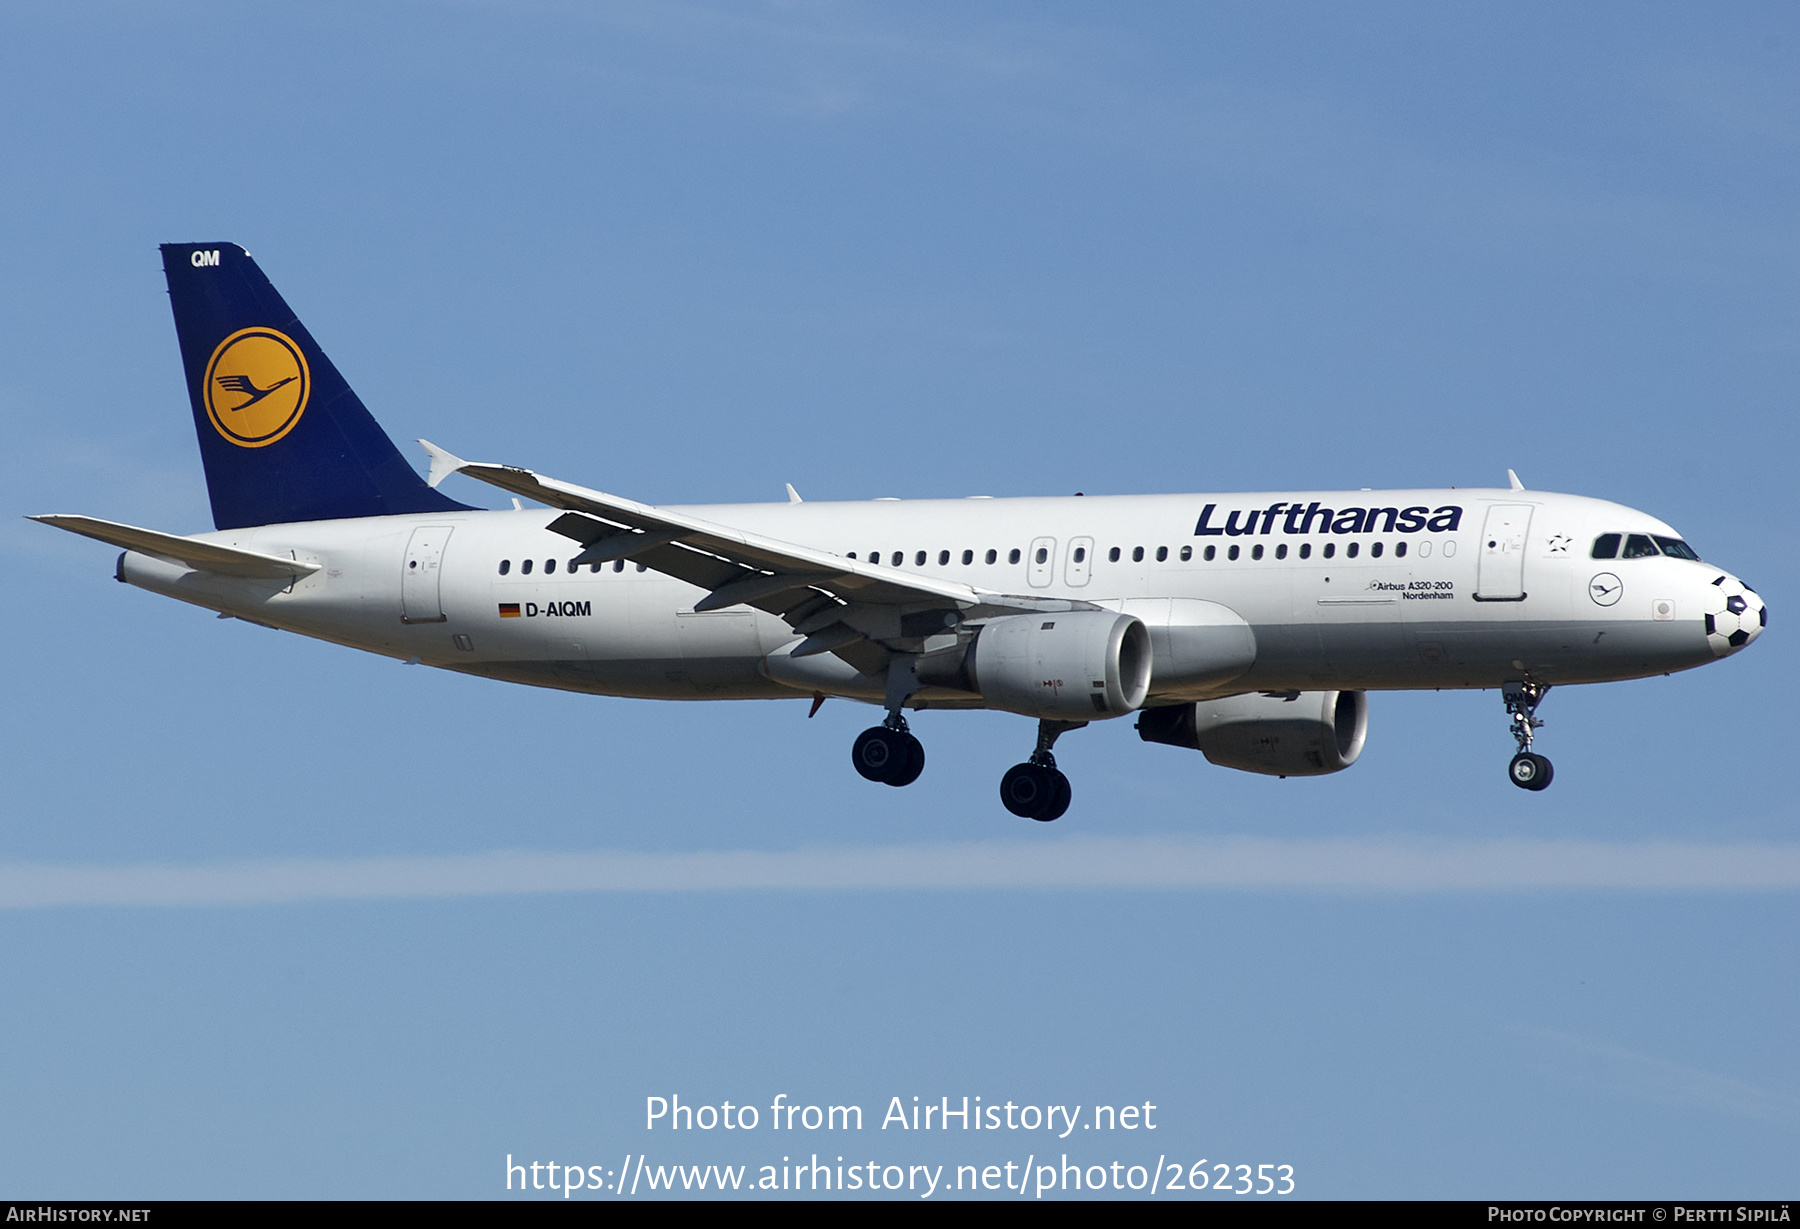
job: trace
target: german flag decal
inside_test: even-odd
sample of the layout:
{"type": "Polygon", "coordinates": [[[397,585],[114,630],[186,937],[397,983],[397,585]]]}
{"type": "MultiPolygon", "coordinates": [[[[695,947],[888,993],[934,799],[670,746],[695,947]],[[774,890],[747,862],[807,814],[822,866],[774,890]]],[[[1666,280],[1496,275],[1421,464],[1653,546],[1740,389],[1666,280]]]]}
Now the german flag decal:
{"type": "Polygon", "coordinates": [[[520,604],[516,603],[502,603],[498,605],[499,617],[504,618],[517,618],[521,616],[521,611],[520,604]]]}

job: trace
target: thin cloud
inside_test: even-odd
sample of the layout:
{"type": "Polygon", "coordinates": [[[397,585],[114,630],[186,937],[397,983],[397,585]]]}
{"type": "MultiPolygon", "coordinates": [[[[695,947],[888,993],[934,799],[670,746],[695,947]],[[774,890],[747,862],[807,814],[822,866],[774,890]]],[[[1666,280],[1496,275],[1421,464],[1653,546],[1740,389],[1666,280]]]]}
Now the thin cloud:
{"type": "Polygon", "coordinates": [[[112,906],[248,906],[327,900],[395,900],[586,892],[637,892],[1054,889],[1247,891],[1343,894],[1445,894],[1547,892],[1767,893],[1800,890],[1800,845],[1521,841],[1455,842],[1400,838],[1353,840],[1100,838],[1057,841],[1002,841],[891,846],[661,853],[499,851],[469,855],[338,859],[287,859],[208,865],[85,866],[0,864],[0,909],[112,906]]]}
{"type": "Polygon", "coordinates": [[[1539,1028],[1519,1027],[1511,1030],[1535,1045],[1554,1068],[1561,1069],[1567,1079],[1655,1104],[1775,1123],[1800,1122],[1800,1100],[1738,1079],[1562,1031],[1539,1028]]]}

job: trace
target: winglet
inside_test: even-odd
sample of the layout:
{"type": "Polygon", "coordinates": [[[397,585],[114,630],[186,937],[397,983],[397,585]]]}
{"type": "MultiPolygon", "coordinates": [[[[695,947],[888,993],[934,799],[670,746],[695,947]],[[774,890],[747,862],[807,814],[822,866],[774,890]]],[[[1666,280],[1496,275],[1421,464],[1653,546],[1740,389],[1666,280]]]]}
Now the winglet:
{"type": "Polygon", "coordinates": [[[466,461],[424,439],[417,440],[426,451],[430,460],[429,472],[426,480],[429,487],[436,488],[443,479],[458,471],[468,464],[466,461]]]}
{"type": "Polygon", "coordinates": [[[797,504],[803,502],[802,498],[791,483],[786,483],[786,488],[789,504],[797,504]]]}
{"type": "Polygon", "coordinates": [[[1509,468],[1507,471],[1511,490],[1518,491],[1526,489],[1513,470],[1509,468]]]}

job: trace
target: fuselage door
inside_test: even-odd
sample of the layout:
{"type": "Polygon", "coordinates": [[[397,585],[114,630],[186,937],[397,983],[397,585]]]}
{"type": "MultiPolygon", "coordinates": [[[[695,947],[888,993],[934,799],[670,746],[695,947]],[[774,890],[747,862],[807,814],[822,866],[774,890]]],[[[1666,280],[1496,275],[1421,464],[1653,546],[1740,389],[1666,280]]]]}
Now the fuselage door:
{"type": "Polygon", "coordinates": [[[1093,539],[1086,537],[1079,537],[1071,540],[1069,547],[1069,554],[1064,573],[1066,585],[1076,587],[1083,586],[1088,583],[1092,561],[1093,539]]]}
{"type": "Polygon", "coordinates": [[[448,525],[429,525],[415,528],[409,541],[402,573],[402,622],[411,624],[447,621],[441,609],[440,592],[441,565],[444,549],[453,527],[448,525]]]}
{"type": "Polygon", "coordinates": [[[1533,509],[1531,505],[1495,504],[1488,508],[1482,533],[1475,598],[1481,601],[1516,601],[1524,599],[1523,572],[1527,534],[1533,509]]]}
{"type": "Polygon", "coordinates": [[[1057,540],[1049,536],[1033,539],[1027,559],[1028,567],[1028,583],[1033,587],[1046,587],[1052,583],[1054,571],[1054,555],[1057,540]]]}

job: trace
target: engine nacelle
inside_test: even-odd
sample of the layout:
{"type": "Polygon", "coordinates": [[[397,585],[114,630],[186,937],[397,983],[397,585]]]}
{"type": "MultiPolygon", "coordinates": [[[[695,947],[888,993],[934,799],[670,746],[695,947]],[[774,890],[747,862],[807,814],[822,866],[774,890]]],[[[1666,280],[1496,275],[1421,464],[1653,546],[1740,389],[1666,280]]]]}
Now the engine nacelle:
{"type": "MultiPolygon", "coordinates": [[[[1086,721],[1118,717],[1138,709],[1148,694],[1153,658],[1150,636],[1141,619],[1105,610],[999,617],[981,626],[958,664],[966,689],[979,692],[988,708],[1053,720],[1086,721]]],[[[922,681],[938,681],[939,665],[923,658],[919,675],[922,681]]]]}
{"type": "Polygon", "coordinates": [[[1120,609],[1143,620],[1149,630],[1154,656],[1151,690],[1159,706],[1179,701],[1208,699],[1230,692],[1229,684],[1250,670],[1257,659],[1257,645],[1252,627],[1232,609],[1215,602],[1186,598],[1124,599],[1120,609]]]}
{"type": "Polygon", "coordinates": [[[1346,769],[1358,759],[1365,743],[1368,719],[1366,693],[1357,690],[1268,694],[1258,693],[1144,710],[1136,726],[1143,740],[1200,750],[1215,765],[1281,777],[1322,775],[1346,769]]]}

